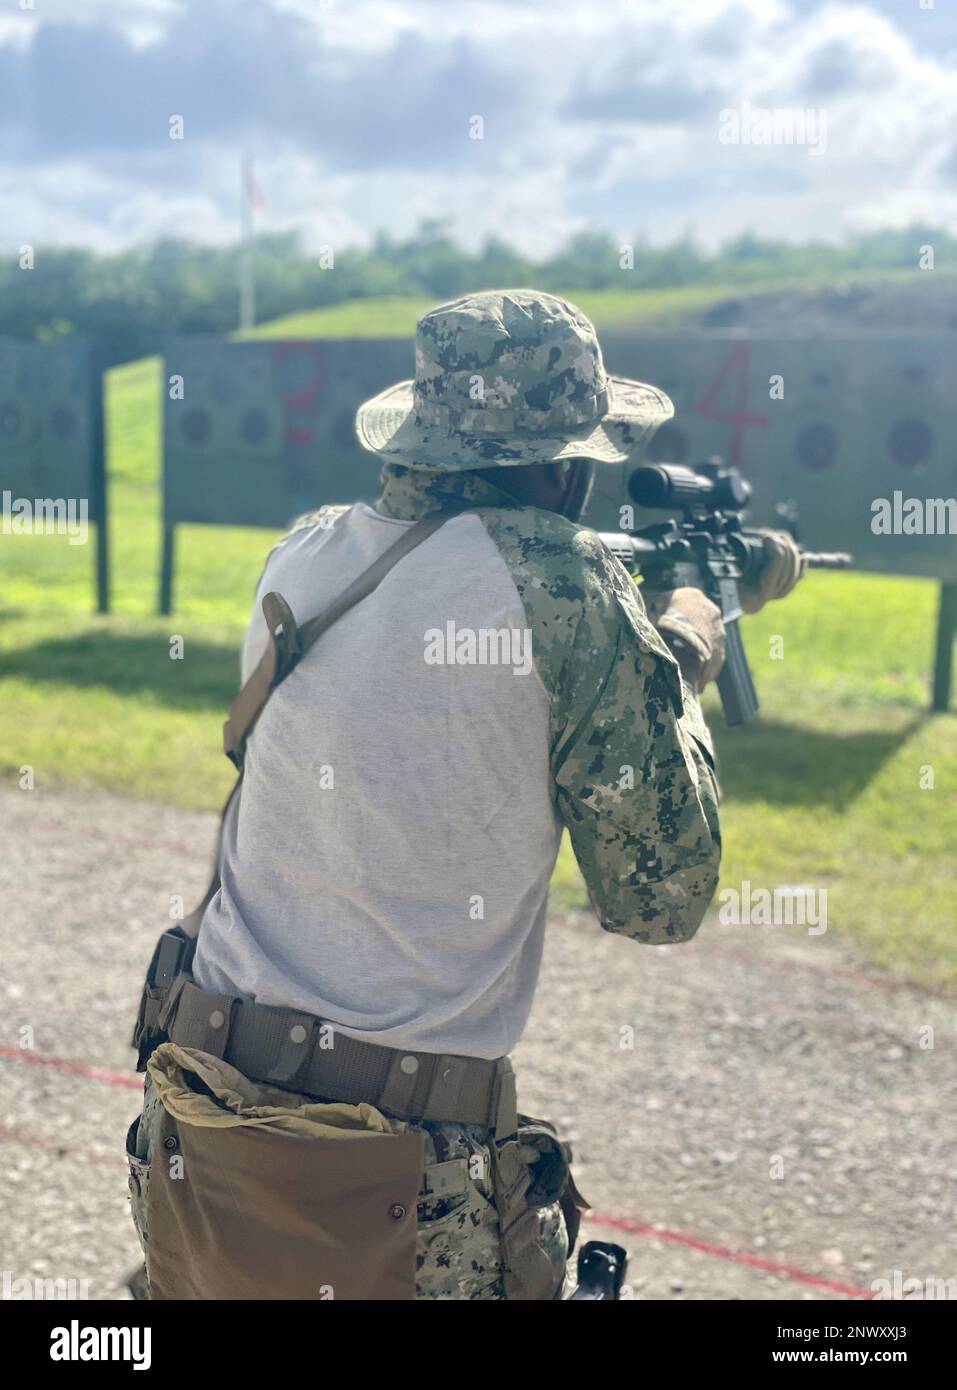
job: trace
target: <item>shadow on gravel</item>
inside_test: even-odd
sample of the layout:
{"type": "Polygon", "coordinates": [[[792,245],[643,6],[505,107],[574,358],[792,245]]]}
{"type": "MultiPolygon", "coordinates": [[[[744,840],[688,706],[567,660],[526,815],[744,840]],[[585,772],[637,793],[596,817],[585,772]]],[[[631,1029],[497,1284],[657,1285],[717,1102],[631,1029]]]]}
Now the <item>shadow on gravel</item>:
{"type": "Polygon", "coordinates": [[[919,728],[927,716],[918,715],[903,728],[890,732],[817,732],[773,722],[755,723],[744,728],[730,729],[716,720],[711,724],[717,751],[719,779],[725,797],[746,803],[756,801],[785,805],[823,805],[842,811],[862,792],[884,764],[919,728]]]}
{"type": "Polygon", "coordinates": [[[91,630],[66,639],[45,641],[0,655],[0,676],[71,686],[108,688],[122,695],[138,696],[149,695],[166,706],[185,709],[227,708],[237,691],[239,682],[238,645],[220,645],[186,638],[183,660],[172,659],[167,635],[137,635],[91,630]]]}

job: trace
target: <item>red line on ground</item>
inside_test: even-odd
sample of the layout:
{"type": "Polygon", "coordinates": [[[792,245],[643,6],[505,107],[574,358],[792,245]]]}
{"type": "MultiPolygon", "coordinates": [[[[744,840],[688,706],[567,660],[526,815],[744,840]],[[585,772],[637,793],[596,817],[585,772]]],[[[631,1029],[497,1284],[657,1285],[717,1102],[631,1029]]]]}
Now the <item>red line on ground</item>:
{"type": "Polygon", "coordinates": [[[713,1257],[740,1264],[853,1298],[874,1299],[877,1294],[868,1290],[811,1274],[795,1266],[770,1260],[746,1251],[736,1251],[685,1233],[656,1228],[629,1218],[615,1218],[595,1213],[585,1213],[584,1220],[631,1234],[681,1245],[713,1257]]]}
{"type": "Polygon", "coordinates": [[[142,1091],[143,1081],[138,1077],[110,1071],[100,1068],[57,1057],[46,1057],[31,1051],[0,1044],[0,1060],[19,1061],[47,1067],[111,1084],[142,1091]]]}
{"type": "MultiPolygon", "coordinates": [[[[760,1270],[851,1298],[872,1299],[876,1296],[863,1288],[819,1277],[794,1266],[769,1260],[746,1251],[737,1251],[710,1242],[690,1234],[657,1228],[627,1217],[618,1218],[590,1212],[584,1217],[587,1221],[631,1234],[681,1245],[707,1255],[760,1270]]],[[[43,1056],[6,1045],[0,1045],[0,1060],[24,1061],[119,1086],[140,1090],[142,1085],[140,1079],[60,1058],[43,1056]]],[[[9,1137],[21,1142],[64,1151],[65,1156],[81,1156],[67,1145],[49,1142],[11,1126],[0,1126],[0,1137],[9,1137]]],[[[96,1156],[96,1161],[107,1162],[107,1156],[96,1156]]]]}

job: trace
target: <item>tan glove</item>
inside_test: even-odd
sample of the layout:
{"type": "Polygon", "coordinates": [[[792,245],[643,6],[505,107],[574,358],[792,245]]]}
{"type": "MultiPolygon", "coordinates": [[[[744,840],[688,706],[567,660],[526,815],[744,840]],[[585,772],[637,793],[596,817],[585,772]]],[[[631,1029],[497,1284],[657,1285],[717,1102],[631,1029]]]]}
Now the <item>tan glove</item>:
{"type": "Polygon", "coordinates": [[[794,588],[805,572],[806,567],[797,544],[786,531],[760,530],[764,548],[764,556],[756,577],[749,585],[741,584],[739,590],[742,610],[747,614],[757,613],[769,600],[782,598],[794,588]]]}
{"type": "Polygon", "coordinates": [[[666,592],[650,592],[644,595],[648,615],[676,657],[687,682],[699,692],[721,673],[725,656],[725,638],[720,609],[700,591],[690,586],[666,592]]]}

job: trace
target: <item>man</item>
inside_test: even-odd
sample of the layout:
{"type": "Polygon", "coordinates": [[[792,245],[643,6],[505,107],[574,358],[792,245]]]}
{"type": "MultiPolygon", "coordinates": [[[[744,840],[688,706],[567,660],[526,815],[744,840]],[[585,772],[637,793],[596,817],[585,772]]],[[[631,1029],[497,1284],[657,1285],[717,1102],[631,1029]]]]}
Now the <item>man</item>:
{"type": "MultiPolygon", "coordinates": [[[[497,1067],[519,1040],[530,1011],[542,952],[549,882],[565,826],[602,927],[645,944],[681,942],[696,932],[717,884],[720,844],[713,752],[696,693],[721,667],[722,630],[716,608],[692,590],[659,602],[653,627],[635,583],[593,534],[578,524],[595,467],[633,456],[673,410],[660,390],[606,374],[594,328],[576,307],[549,295],[520,290],[471,295],[432,310],[417,324],[416,376],[367,402],[356,417],[360,442],[385,460],[378,504],[328,508],[302,520],[269,556],[243,652],[243,679],[249,681],[270,639],[259,600],[278,591],[300,621],[318,612],[419,520],[439,511],[449,517],[332,626],[274,691],[247,738],[242,789],[225,816],[217,888],[202,917],[191,983],[206,1017],[214,995],[232,1020],[235,1000],[331,1026],[341,1049],[349,1038],[391,1057],[388,1082],[362,1097],[394,1132],[420,1136],[425,1168],[417,1199],[415,1297],[487,1299],[560,1297],[574,1209],[562,1167],[563,1153],[544,1128],[522,1130],[520,1150],[499,1077],[495,1122],[465,1122],[436,1092],[456,1068],[497,1067]]],[[[768,537],[768,583],[750,606],[791,587],[800,573],[788,540],[768,537]]],[[[239,1065],[218,1022],[185,1032],[181,1008],[167,1032],[239,1065]]],[[[156,1087],[148,1085],[144,1118],[132,1143],[132,1158],[148,1163],[158,1132],[156,1087]]],[[[267,1072],[307,1091],[308,1069],[287,1040],[285,1070],[267,1072]]],[[[358,1098],[327,1060],[322,1097],[358,1098]]]]}

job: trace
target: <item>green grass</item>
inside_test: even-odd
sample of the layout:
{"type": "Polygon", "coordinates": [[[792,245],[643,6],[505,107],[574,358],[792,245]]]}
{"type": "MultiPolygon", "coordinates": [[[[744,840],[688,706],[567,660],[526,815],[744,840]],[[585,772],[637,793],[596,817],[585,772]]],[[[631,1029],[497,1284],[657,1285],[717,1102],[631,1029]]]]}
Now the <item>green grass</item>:
{"type": "MultiPolygon", "coordinates": [[[[275,338],[322,337],[409,337],[414,331],[416,319],[430,307],[433,301],[411,297],[383,297],[285,316],[240,337],[275,338]]],[[[616,291],[570,292],[568,296],[601,328],[633,325],[659,315],[689,313],[701,310],[728,296],[727,287],[691,286],[675,289],[635,292],[616,291]]]]}
{"type": "MultiPolygon", "coordinates": [[[[814,573],[788,601],[746,621],[746,639],[763,707],[759,723],[730,732],[709,695],[708,707],[718,746],[724,795],[725,885],[811,884],[828,889],[828,930],[860,940],[877,962],[907,978],[947,987],[957,983],[952,877],[957,825],[957,718],[925,713],[937,586],[926,580],[814,573]],[[784,660],[769,657],[772,635],[784,637],[784,660]],[[921,768],[933,768],[934,789],[921,790],[921,768]]],[[[152,358],[110,372],[107,393],[114,613],[92,616],[91,550],[53,537],[2,538],[0,553],[0,781],[13,786],[24,763],[33,766],[37,787],[101,787],[193,808],[218,808],[231,782],[231,770],[219,750],[221,722],[238,680],[238,650],[258,575],[274,534],[263,530],[180,527],[176,614],[166,619],[155,616],[159,553],[159,362],[152,358]],[[170,660],[170,638],[185,640],[185,660],[170,660]]],[[[263,333],[370,333],[407,332],[424,305],[403,300],[365,302],[270,325],[263,333]]],[[[556,874],[552,900],[560,907],[583,903],[582,884],[566,846],[556,874]]],[[[603,327],[613,320],[615,307],[601,296],[572,295],[603,327]]]]}
{"type": "MultiPolygon", "coordinates": [[[[564,293],[589,316],[600,330],[637,326],[653,318],[658,325],[680,329],[682,318],[700,312],[725,299],[796,289],[818,290],[821,286],[804,276],[731,285],[699,284],[675,288],[637,291],[619,290],[582,291],[569,290],[564,293]]],[[[284,316],[237,336],[246,338],[371,337],[408,337],[413,333],[417,318],[435,302],[427,298],[382,296],[284,316]]],[[[863,271],[841,275],[842,282],[872,284],[878,279],[886,286],[913,283],[913,271],[863,271]]]]}

